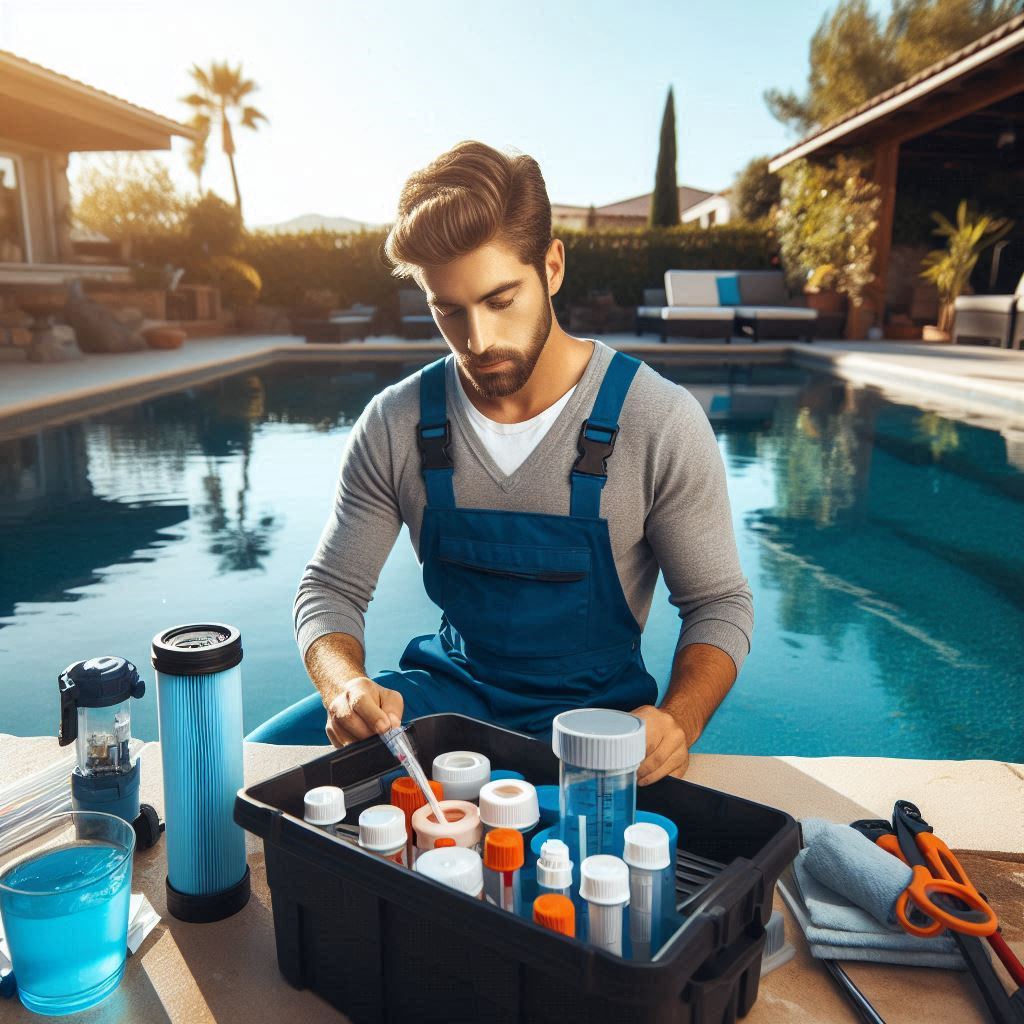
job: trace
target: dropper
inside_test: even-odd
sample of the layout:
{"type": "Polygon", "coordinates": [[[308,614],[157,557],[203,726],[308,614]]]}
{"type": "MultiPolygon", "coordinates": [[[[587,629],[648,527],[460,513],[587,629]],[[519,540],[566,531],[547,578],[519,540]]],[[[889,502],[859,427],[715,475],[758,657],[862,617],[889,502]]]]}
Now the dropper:
{"type": "Polygon", "coordinates": [[[401,765],[420,788],[429,805],[438,824],[446,824],[447,820],[419,762],[406,735],[406,727],[400,727],[390,729],[381,735],[382,740],[401,765]]]}

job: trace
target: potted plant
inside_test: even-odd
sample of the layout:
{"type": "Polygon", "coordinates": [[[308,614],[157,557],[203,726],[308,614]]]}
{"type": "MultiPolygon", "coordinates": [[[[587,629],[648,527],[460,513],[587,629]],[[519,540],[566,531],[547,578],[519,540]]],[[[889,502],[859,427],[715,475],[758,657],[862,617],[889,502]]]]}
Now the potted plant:
{"type": "Polygon", "coordinates": [[[964,291],[980,255],[985,249],[1005,236],[1013,226],[1013,221],[975,212],[965,200],[961,200],[957,207],[956,220],[952,222],[937,210],[930,215],[937,225],[932,233],[947,238],[945,248],[933,250],[922,259],[921,277],[933,283],[938,291],[940,301],[938,323],[924,327],[924,340],[948,341],[953,323],[955,301],[964,291]]]}

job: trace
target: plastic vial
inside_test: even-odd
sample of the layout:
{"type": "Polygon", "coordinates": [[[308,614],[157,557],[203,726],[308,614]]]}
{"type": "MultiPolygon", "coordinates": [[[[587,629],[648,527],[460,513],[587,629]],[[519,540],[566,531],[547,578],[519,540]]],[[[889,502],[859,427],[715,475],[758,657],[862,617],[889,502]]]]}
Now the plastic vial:
{"type": "Polygon", "coordinates": [[[421,852],[417,859],[414,870],[419,873],[475,898],[483,898],[483,870],[480,855],[473,850],[455,846],[446,848],[439,848],[421,852]]]}
{"type": "Polygon", "coordinates": [[[621,956],[624,911],[629,902],[629,868],[622,859],[609,855],[595,855],[585,859],[581,866],[581,878],[580,895],[587,905],[587,938],[590,943],[615,954],[621,956]]]}
{"type": "Polygon", "coordinates": [[[484,891],[486,900],[502,909],[519,914],[521,906],[520,871],[524,863],[524,847],[522,834],[514,829],[498,828],[486,833],[484,840],[484,891]]]}
{"type": "Polygon", "coordinates": [[[576,709],[559,714],[553,720],[552,747],[560,762],[560,837],[569,847],[574,860],[579,863],[594,855],[605,854],[621,857],[624,845],[623,831],[634,823],[636,810],[636,774],[646,752],[646,729],[642,720],[628,713],[603,709],[576,709]]]}
{"type": "Polygon", "coordinates": [[[413,812],[411,820],[414,835],[417,858],[424,852],[435,848],[438,840],[449,837],[456,846],[473,849],[479,854],[481,849],[482,835],[479,810],[476,805],[468,801],[444,799],[439,802],[446,821],[442,824],[438,822],[431,808],[425,804],[413,812]]]}
{"type": "Polygon", "coordinates": [[[341,788],[327,785],[313,788],[305,793],[304,800],[304,820],[308,823],[316,826],[331,834],[336,834],[336,827],[346,816],[345,794],[341,788]]]}
{"type": "Polygon", "coordinates": [[[674,873],[671,866],[669,835],[659,825],[640,823],[631,826],[625,830],[624,860],[629,868],[629,928],[633,959],[648,959],[659,950],[662,944],[663,920],[669,908],[674,908],[674,873]]]}
{"type": "Polygon", "coordinates": [[[527,840],[539,825],[539,808],[535,786],[524,780],[507,779],[488,782],[482,787],[479,794],[480,818],[485,836],[491,829],[513,829],[521,833],[527,840]]]}
{"type": "Polygon", "coordinates": [[[565,843],[555,838],[550,838],[543,843],[536,866],[536,880],[539,894],[548,893],[571,897],[573,863],[570,858],[569,849],[565,843]]]}
{"type": "Polygon", "coordinates": [[[407,839],[405,816],[401,809],[391,804],[380,804],[366,809],[359,815],[359,846],[384,859],[403,866],[407,866],[407,839]]]}
{"type": "Polygon", "coordinates": [[[567,896],[550,893],[539,895],[535,900],[533,906],[533,921],[551,930],[570,937],[575,937],[575,907],[572,901],[567,896]]]}
{"type": "MultiPolygon", "coordinates": [[[[412,867],[416,852],[412,816],[416,810],[427,805],[426,797],[414,779],[407,775],[402,775],[392,781],[390,793],[390,803],[402,810],[405,816],[405,824],[408,840],[406,863],[412,867]]],[[[442,784],[430,780],[429,785],[438,800],[443,799],[444,795],[442,784]]]]}
{"type": "Polygon", "coordinates": [[[446,798],[456,800],[477,801],[481,787],[491,780],[491,768],[489,759],[484,754],[468,751],[451,751],[437,755],[432,764],[432,778],[442,784],[446,798]]]}

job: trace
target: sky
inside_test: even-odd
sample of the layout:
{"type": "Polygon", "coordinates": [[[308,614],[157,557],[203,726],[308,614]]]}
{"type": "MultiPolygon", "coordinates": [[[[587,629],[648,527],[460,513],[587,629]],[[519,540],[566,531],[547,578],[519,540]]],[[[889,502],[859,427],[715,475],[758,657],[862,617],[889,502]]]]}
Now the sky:
{"type": "MultiPolygon", "coordinates": [[[[809,38],[835,0],[514,0],[388,0],[376,3],[314,0],[223,2],[121,0],[0,0],[0,47],[182,122],[191,112],[179,99],[192,90],[188,67],[226,59],[259,85],[251,101],[270,119],[256,131],[236,131],[236,159],[246,223],[256,227],[312,212],[377,223],[392,221],[405,178],[463,138],[528,153],[539,161],[551,202],[598,206],[652,191],[663,110],[669,86],[674,90],[677,131],[677,181],[713,191],[726,187],[749,159],[784,149],[795,137],[769,114],[762,97],[768,87],[805,89],[809,38]]],[[[203,185],[232,198],[227,161],[213,137],[203,185]]],[[[161,155],[184,190],[196,188],[185,162],[186,141],[176,138],[171,152],[161,155]]],[[[81,166],[78,156],[70,163],[73,180],[81,166]]]]}

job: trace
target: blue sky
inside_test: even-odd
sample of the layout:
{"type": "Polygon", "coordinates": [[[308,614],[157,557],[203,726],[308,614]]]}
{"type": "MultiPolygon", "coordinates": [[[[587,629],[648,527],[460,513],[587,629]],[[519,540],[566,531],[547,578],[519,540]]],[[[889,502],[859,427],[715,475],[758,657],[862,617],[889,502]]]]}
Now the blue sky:
{"type": "MultiPolygon", "coordinates": [[[[174,2],[0,0],[0,47],[177,119],[188,115],[178,98],[190,90],[187,67],[215,59],[237,60],[261,88],[253,100],[271,119],[258,133],[239,132],[237,165],[248,224],[265,224],[312,212],[378,222],[391,220],[404,178],[455,143],[466,137],[532,154],[540,163],[552,202],[599,205],[651,191],[664,101],[670,84],[676,93],[678,182],[710,189],[725,187],[749,158],[783,149],[793,138],[768,112],[761,95],[768,86],[804,89],[809,38],[834,0],[633,0],[517,0],[514,4],[460,0],[368,2],[174,2]]],[[[205,183],[226,197],[231,195],[225,157],[212,148],[205,183]]],[[[167,161],[184,188],[194,187],[183,161],[184,142],[178,139],[167,161]]]]}

